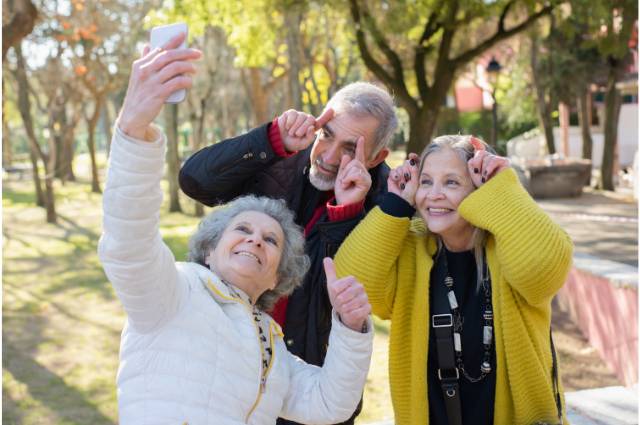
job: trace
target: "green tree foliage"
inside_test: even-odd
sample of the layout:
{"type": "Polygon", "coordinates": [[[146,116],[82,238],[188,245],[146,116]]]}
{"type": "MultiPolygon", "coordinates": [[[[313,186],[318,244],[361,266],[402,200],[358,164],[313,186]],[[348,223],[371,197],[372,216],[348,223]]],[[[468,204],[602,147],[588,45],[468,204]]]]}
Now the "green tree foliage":
{"type": "Polygon", "coordinates": [[[526,42],[526,37],[520,37],[520,41],[517,45],[517,53],[514,57],[514,59],[505,69],[500,78],[500,88],[496,95],[499,104],[502,110],[509,112],[504,115],[504,128],[502,132],[503,136],[507,140],[533,128],[537,126],[536,115],[535,92],[531,84],[532,78],[529,57],[529,46],[526,42]]]}
{"type": "MultiPolygon", "coordinates": [[[[221,28],[225,32],[227,44],[235,50],[235,56],[232,64],[242,71],[254,109],[265,102],[257,92],[265,91],[264,96],[275,96],[271,89],[286,76],[291,83],[285,90],[284,103],[275,101],[282,107],[270,112],[276,113],[301,104],[303,108],[313,113],[318,113],[331,95],[347,82],[360,77],[351,19],[344,4],[331,4],[324,2],[281,0],[243,0],[231,2],[220,0],[209,1],[199,0],[176,0],[164,2],[164,7],[150,14],[146,22],[147,27],[178,21],[186,22],[189,26],[191,39],[197,39],[211,27],[221,28]],[[258,78],[261,84],[254,83],[258,78]]],[[[262,113],[261,117],[274,115],[262,113]]]]}
{"type": "Polygon", "coordinates": [[[526,29],[538,19],[549,14],[554,6],[547,3],[515,0],[487,2],[464,0],[436,0],[379,2],[365,2],[357,0],[349,0],[352,17],[354,21],[358,46],[365,65],[393,91],[400,106],[404,108],[409,116],[410,128],[408,151],[419,151],[430,139],[435,128],[439,112],[459,72],[475,59],[483,54],[500,42],[526,29]]]}

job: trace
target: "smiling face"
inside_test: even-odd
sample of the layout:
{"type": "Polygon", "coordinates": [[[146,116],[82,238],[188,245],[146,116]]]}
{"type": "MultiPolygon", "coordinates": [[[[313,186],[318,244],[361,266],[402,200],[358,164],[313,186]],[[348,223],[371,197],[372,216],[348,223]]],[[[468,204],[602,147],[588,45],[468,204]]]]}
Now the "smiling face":
{"type": "Polygon", "coordinates": [[[278,269],[282,255],[285,239],[283,231],[279,223],[269,215],[255,211],[246,211],[235,216],[224,230],[216,247],[209,254],[205,261],[214,272],[221,278],[239,288],[248,295],[254,303],[266,290],[273,289],[278,281],[278,269]]]}
{"type": "Polygon", "coordinates": [[[423,160],[419,187],[416,193],[416,207],[427,224],[428,228],[431,232],[439,235],[449,250],[458,251],[471,249],[474,227],[460,216],[457,209],[460,204],[474,189],[466,164],[454,150],[445,147],[430,154],[423,160]]]}
{"type": "MultiPolygon", "coordinates": [[[[365,145],[365,158],[370,159],[373,150],[374,134],[379,124],[373,116],[356,116],[345,111],[340,112],[336,111],[334,118],[322,127],[314,143],[310,156],[311,165],[310,172],[310,181],[318,189],[324,191],[333,190],[342,156],[347,155],[352,158],[355,156],[356,142],[360,136],[364,137],[365,145]]],[[[368,160],[365,165],[367,169],[373,168],[385,159],[388,150],[383,148],[372,160],[368,160]]]]}

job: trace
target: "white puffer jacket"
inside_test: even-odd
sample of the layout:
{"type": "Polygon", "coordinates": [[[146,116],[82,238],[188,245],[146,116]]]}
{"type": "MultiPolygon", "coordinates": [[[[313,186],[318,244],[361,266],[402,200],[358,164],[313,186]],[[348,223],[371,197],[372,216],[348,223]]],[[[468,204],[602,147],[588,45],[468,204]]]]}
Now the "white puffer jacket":
{"type": "Polygon", "coordinates": [[[336,423],[351,417],[362,394],[370,361],[373,334],[371,330],[365,334],[349,330],[334,317],[329,348],[324,367],[308,365],[287,351],[278,325],[270,317],[269,336],[273,354],[265,384],[261,385],[262,353],[250,306],[232,297],[227,287],[209,270],[195,263],[177,263],[159,233],[159,213],[162,197],[160,182],[163,172],[166,139],[159,131],[156,142],[148,143],[127,138],[116,126],[109,162],[107,182],[104,194],[104,230],[98,249],[103,266],[129,317],[122,334],[119,371],[117,377],[120,424],[273,424],[278,416],[304,423],[336,423]]]}

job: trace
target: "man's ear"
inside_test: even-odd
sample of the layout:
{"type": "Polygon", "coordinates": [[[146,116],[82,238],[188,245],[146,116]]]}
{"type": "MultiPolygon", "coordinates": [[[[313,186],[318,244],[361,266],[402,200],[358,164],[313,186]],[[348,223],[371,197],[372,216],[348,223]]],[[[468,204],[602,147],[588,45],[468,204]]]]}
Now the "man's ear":
{"type": "Polygon", "coordinates": [[[367,169],[371,169],[375,167],[384,161],[390,152],[388,148],[383,148],[373,159],[368,161],[367,164],[367,169]]]}

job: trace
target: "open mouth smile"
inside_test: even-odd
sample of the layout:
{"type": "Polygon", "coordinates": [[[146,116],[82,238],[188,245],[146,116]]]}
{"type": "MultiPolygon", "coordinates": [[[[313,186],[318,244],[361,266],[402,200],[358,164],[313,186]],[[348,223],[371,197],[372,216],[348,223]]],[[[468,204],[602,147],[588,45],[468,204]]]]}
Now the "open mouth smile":
{"type": "Polygon", "coordinates": [[[253,259],[256,261],[261,265],[262,263],[261,261],[256,255],[246,251],[238,251],[234,253],[234,254],[248,257],[253,259]]]}
{"type": "Polygon", "coordinates": [[[434,215],[436,216],[445,215],[454,211],[453,209],[445,208],[441,208],[429,207],[431,208],[427,208],[429,215],[434,215]]]}

